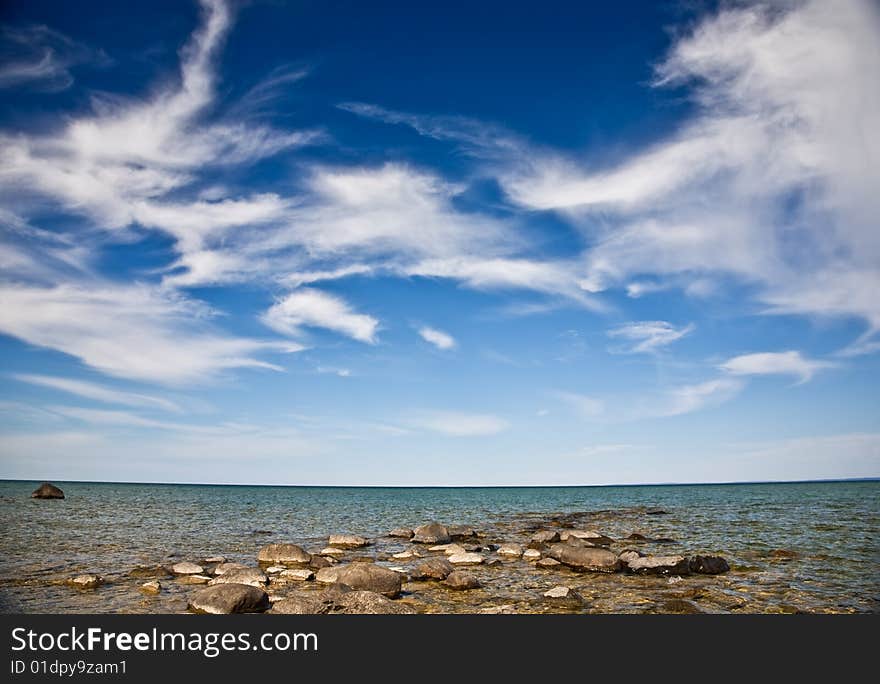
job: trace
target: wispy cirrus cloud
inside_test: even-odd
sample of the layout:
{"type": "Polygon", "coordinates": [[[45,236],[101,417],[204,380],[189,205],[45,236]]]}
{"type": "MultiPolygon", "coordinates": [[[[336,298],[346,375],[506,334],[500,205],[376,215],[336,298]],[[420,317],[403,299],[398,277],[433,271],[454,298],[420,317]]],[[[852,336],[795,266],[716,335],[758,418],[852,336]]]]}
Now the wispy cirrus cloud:
{"type": "Polygon", "coordinates": [[[826,361],[811,359],[803,356],[799,351],[790,350],[782,352],[769,352],[745,354],[731,358],[719,365],[720,369],[728,374],[741,376],[780,375],[790,375],[798,378],[798,385],[809,381],[818,371],[835,367],[834,363],[826,361]]]}
{"type": "Polygon", "coordinates": [[[357,313],[341,298],[315,289],[303,288],[284,296],[262,315],[262,322],[276,331],[294,338],[303,336],[303,328],[310,327],[327,329],[369,344],[376,344],[380,321],[369,315],[357,313]]]}
{"type": "Polygon", "coordinates": [[[626,324],[609,330],[607,334],[610,338],[628,340],[631,346],[617,350],[629,353],[654,353],[678,340],[692,332],[696,326],[691,324],[678,328],[666,321],[640,321],[626,324]]]}
{"type": "Polygon", "coordinates": [[[447,350],[454,349],[457,345],[455,338],[445,332],[429,326],[420,326],[417,331],[420,337],[440,350],[447,350]]]}
{"type": "Polygon", "coordinates": [[[71,378],[50,376],[37,374],[13,374],[13,378],[20,382],[52,389],[84,398],[105,403],[148,408],[158,408],[166,411],[177,412],[181,410],[177,404],[167,399],[150,395],[118,390],[97,383],[71,378]]]}
{"type": "Polygon", "coordinates": [[[418,412],[407,424],[414,427],[455,437],[482,436],[493,435],[507,430],[510,426],[508,421],[494,414],[472,413],[457,411],[447,411],[433,410],[418,412]]]}

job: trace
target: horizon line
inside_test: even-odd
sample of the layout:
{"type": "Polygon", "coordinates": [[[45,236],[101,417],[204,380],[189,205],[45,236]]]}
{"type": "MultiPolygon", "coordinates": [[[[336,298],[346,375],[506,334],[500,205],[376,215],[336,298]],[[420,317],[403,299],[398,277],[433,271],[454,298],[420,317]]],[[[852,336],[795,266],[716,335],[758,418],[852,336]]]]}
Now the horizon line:
{"type": "Polygon", "coordinates": [[[158,485],[167,486],[241,487],[334,489],[521,489],[592,488],[637,487],[692,486],[721,486],[779,484],[807,484],[861,482],[880,482],[880,475],[875,476],[789,480],[760,480],[693,482],[668,482],[581,484],[533,484],[485,485],[357,485],[335,484],[278,484],[256,483],[192,482],[124,481],[103,480],[38,479],[0,478],[0,482],[56,482],[74,484],[158,485]]]}

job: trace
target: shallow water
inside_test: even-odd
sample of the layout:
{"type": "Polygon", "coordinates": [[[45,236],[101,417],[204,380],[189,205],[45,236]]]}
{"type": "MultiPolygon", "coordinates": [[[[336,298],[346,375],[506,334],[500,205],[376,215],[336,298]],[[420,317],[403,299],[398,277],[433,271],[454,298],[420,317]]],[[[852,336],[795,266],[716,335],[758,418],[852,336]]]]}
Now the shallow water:
{"type": "MultiPolygon", "coordinates": [[[[620,541],[635,531],[652,538],[668,537],[673,543],[615,542],[611,550],[635,547],[647,553],[718,554],[728,559],[733,569],[725,575],[676,578],[586,574],[540,570],[522,560],[504,561],[500,566],[473,568],[485,588],[468,592],[451,592],[433,583],[407,583],[404,599],[423,612],[474,612],[487,607],[509,605],[517,612],[663,612],[694,609],[709,612],[880,612],[880,481],[774,484],[540,488],[342,488],[157,485],[57,482],[68,497],[64,500],[31,500],[29,494],[40,483],[0,481],[0,609],[4,612],[178,612],[186,609],[186,597],[195,588],[165,579],[159,597],[146,597],[137,590],[144,579],[127,576],[132,567],[218,555],[254,565],[258,548],[272,541],[291,541],[315,552],[324,546],[329,533],[350,532],[376,539],[369,548],[348,554],[378,556],[391,553],[410,547],[409,542],[382,537],[389,529],[432,521],[471,525],[486,535],[480,542],[527,542],[532,530],[548,526],[560,513],[585,512],[576,521],[577,527],[598,530],[620,541]],[[95,591],[78,591],[63,584],[64,579],[86,572],[102,574],[109,582],[95,591]],[[585,601],[565,605],[542,598],[543,592],[559,583],[578,589],[585,601]],[[774,550],[790,551],[791,558],[779,558],[774,550]],[[654,508],[668,512],[664,515],[648,515],[654,508]]],[[[280,587],[275,593],[315,589],[310,586],[280,587]]]]}

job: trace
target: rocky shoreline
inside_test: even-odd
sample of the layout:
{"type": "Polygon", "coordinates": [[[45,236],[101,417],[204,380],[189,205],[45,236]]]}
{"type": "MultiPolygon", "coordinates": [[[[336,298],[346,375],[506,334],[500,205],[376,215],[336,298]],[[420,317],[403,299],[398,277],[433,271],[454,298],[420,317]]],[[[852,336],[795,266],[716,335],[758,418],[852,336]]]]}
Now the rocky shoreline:
{"type": "MultiPolygon", "coordinates": [[[[618,576],[623,582],[646,578],[672,586],[696,577],[712,578],[730,571],[730,565],[722,556],[700,553],[688,555],[647,553],[640,547],[673,541],[633,532],[619,540],[578,523],[591,514],[576,513],[536,522],[505,539],[468,526],[428,523],[412,528],[397,528],[374,540],[349,533],[328,535],[325,546],[311,550],[291,541],[262,545],[252,563],[230,562],[222,554],[138,567],[110,581],[97,574],[78,575],[65,581],[74,591],[99,593],[108,583],[128,585],[147,599],[185,590],[187,611],[196,613],[341,614],[405,614],[448,612],[432,605],[438,592],[454,594],[458,612],[493,614],[521,612],[515,604],[503,602],[509,592],[493,592],[496,584],[503,589],[514,575],[536,575],[553,584],[533,599],[542,603],[541,612],[593,612],[588,585],[599,577],[618,576]]],[[[659,612],[689,613],[704,612],[683,594],[667,601],[659,612]]],[[[663,515],[663,511],[649,510],[644,515],[663,515]]]]}

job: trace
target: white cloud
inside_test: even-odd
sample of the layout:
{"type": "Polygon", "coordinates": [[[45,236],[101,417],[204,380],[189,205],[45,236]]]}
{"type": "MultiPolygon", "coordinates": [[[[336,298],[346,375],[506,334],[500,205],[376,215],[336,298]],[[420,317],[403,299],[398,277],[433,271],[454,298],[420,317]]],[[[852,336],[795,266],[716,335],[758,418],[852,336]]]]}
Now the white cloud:
{"type": "Polygon", "coordinates": [[[578,393],[563,391],[558,391],[553,393],[555,397],[565,402],[582,416],[588,418],[596,418],[605,414],[605,401],[599,398],[578,393]]]}
{"type": "Polygon", "coordinates": [[[509,428],[509,423],[500,417],[490,414],[469,413],[454,411],[425,411],[417,415],[410,423],[414,427],[457,437],[494,435],[509,428]]]}
{"type": "Polygon", "coordinates": [[[272,351],[297,351],[297,345],[261,341],[225,335],[211,328],[205,319],[206,309],[194,302],[146,286],[105,284],[88,286],[68,284],[52,287],[43,287],[0,283],[0,298],[5,303],[0,309],[0,332],[16,337],[30,344],[62,352],[75,357],[90,367],[112,376],[162,384],[182,384],[215,378],[222,370],[247,367],[280,370],[276,365],[255,358],[257,354],[272,351]]]}
{"type": "Polygon", "coordinates": [[[329,374],[336,375],[339,377],[351,377],[352,373],[350,369],[346,368],[319,365],[315,369],[318,374],[329,374]]]}
{"type": "Polygon", "coordinates": [[[809,381],[819,370],[834,367],[834,363],[806,358],[800,352],[791,350],[783,352],[771,352],[747,354],[734,357],[720,364],[719,368],[732,375],[744,376],[759,375],[792,375],[798,378],[800,384],[809,381]]]}
{"type": "Polygon", "coordinates": [[[262,321],[273,330],[292,337],[301,337],[303,327],[316,327],[331,330],[368,344],[376,344],[379,325],[378,320],[368,315],[355,313],[343,299],[318,290],[310,289],[300,289],[283,297],[262,315],[262,321]]]}
{"type": "Polygon", "coordinates": [[[455,348],[457,344],[456,340],[449,334],[434,328],[427,326],[423,326],[418,329],[418,333],[423,339],[441,350],[449,350],[455,348]]]}
{"type": "Polygon", "coordinates": [[[657,407],[649,409],[649,415],[661,416],[673,416],[686,414],[708,407],[718,406],[732,398],[741,391],[744,385],[741,381],[729,378],[719,378],[700,383],[681,386],[673,388],[667,391],[664,401],[657,407]]]}
{"type": "Polygon", "coordinates": [[[679,328],[666,321],[640,321],[626,324],[607,331],[608,337],[624,339],[633,342],[631,346],[622,350],[628,353],[652,353],[682,338],[694,330],[695,326],[692,324],[679,328]]]}
{"type": "Polygon", "coordinates": [[[112,404],[118,404],[137,407],[157,408],[168,411],[177,412],[181,409],[173,402],[160,397],[116,390],[100,384],[69,378],[30,374],[14,374],[13,378],[21,382],[53,389],[85,398],[112,404]]]}

